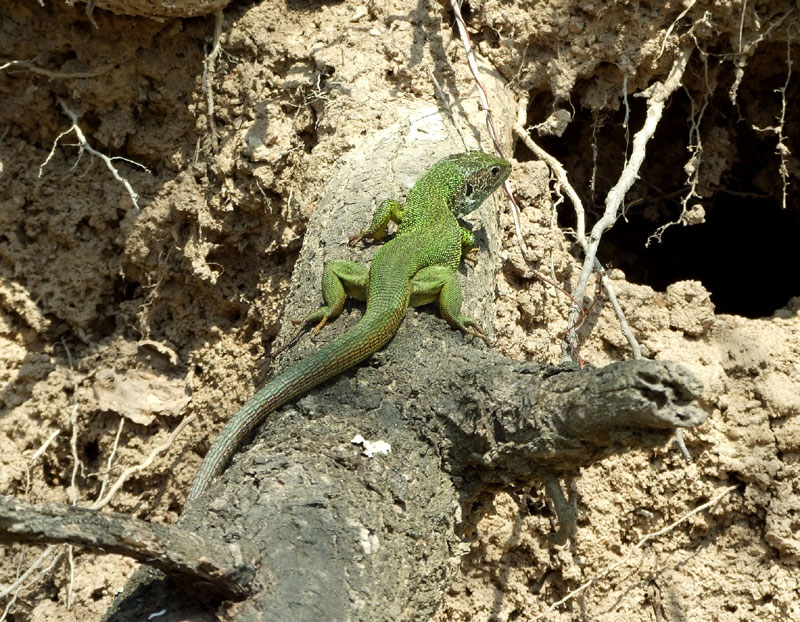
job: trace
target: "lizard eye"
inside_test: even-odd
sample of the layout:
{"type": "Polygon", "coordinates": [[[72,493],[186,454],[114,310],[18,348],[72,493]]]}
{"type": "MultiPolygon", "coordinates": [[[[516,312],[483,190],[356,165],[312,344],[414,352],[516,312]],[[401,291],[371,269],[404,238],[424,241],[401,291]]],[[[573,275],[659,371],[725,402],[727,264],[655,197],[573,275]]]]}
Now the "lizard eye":
{"type": "Polygon", "coordinates": [[[497,176],[500,174],[500,168],[497,166],[493,166],[490,170],[491,175],[496,177],[497,176]]]}

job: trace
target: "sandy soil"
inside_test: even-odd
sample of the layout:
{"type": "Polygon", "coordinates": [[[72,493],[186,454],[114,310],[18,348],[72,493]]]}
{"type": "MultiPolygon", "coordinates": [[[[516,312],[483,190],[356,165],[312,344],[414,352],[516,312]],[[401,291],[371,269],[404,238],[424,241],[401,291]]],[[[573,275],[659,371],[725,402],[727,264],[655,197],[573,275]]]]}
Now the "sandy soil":
{"type": "MultiPolygon", "coordinates": [[[[8,2],[0,17],[0,428],[0,492],[37,502],[94,503],[119,476],[163,444],[185,416],[198,418],[148,468],[135,474],[113,495],[108,507],[154,521],[173,522],[180,512],[191,478],[220,425],[268,373],[268,359],[306,223],[338,157],[360,146],[365,134],[400,123],[407,104],[438,101],[431,71],[453,102],[476,97],[474,85],[456,76],[452,65],[465,63],[448,5],[392,1],[385,3],[236,3],[225,8],[220,52],[206,81],[202,63],[212,44],[214,17],[151,19],[94,9],[92,26],[80,4],[8,2]],[[93,149],[137,162],[113,161],[138,196],[138,205],[100,159],[76,148],[71,126],[70,111],[93,149]]],[[[682,362],[704,381],[710,420],[686,437],[694,462],[686,463],[674,447],[607,459],[576,479],[581,511],[577,538],[561,551],[547,541],[555,518],[542,489],[499,496],[465,559],[462,576],[446,596],[436,620],[529,620],[590,579],[626,559],[547,620],[800,620],[800,287],[796,267],[800,212],[797,199],[797,79],[787,73],[797,10],[791,1],[550,0],[518,4],[489,0],[470,4],[465,14],[477,49],[507,79],[537,140],[564,163],[594,222],[629,152],[629,139],[643,122],[643,102],[633,94],[666,77],[680,45],[694,42],[693,60],[656,133],[639,181],[629,194],[626,213],[600,251],[645,357],[682,362]],[[644,246],[645,237],[680,215],[686,197],[683,221],[664,232],[656,260],[644,246]],[[719,501],[637,548],[636,544],[727,489],[719,501]],[[740,243],[720,224],[729,209],[745,233],[740,243]],[[789,246],[789,260],[771,254],[789,246]]],[[[501,212],[504,262],[497,284],[496,348],[510,356],[557,363],[569,302],[537,278],[521,257],[509,214],[501,212]]],[[[122,558],[74,551],[74,581],[60,548],[43,560],[5,612],[13,622],[97,620],[136,565],[122,558]]],[[[521,229],[541,272],[569,289],[581,268],[569,232],[575,221],[571,205],[553,193],[548,168],[519,143],[512,181],[522,208],[521,229]]],[[[600,298],[581,329],[583,359],[597,366],[632,356],[608,302],[600,298]]],[[[0,595],[37,560],[40,548],[0,546],[0,595]]]]}

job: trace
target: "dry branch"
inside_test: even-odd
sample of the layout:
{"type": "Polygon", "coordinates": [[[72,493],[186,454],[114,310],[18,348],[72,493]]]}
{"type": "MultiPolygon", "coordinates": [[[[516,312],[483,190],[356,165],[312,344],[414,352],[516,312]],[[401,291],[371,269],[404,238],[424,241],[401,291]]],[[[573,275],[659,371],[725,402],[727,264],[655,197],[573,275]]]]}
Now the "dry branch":
{"type": "MultiPolygon", "coordinates": [[[[361,367],[274,414],[253,443],[186,513],[181,524],[189,530],[228,541],[249,541],[264,554],[265,576],[257,575],[257,582],[271,582],[269,588],[248,600],[239,618],[307,620],[328,619],[379,622],[427,619],[437,607],[459,565],[458,542],[474,528],[496,492],[506,489],[526,490],[536,479],[576,474],[577,470],[612,453],[667,443],[677,426],[697,425],[706,417],[695,399],[700,386],[690,373],[666,362],[628,361],[601,369],[539,366],[511,361],[477,346],[468,347],[436,318],[421,313],[408,318],[396,340],[380,356],[376,364],[361,367]],[[370,458],[350,442],[356,432],[370,440],[390,443],[391,453],[370,458]],[[445,357],[419,355],[427,351],[448,352],[445,357]]],[[[171,602],[175,591],[158,580],[151,588],[135,583],[109,619],[118,622],[142,618],[136,599],[158,592],[171,602]]]]}
{"type": "MultiPolygon", "coordinates": [[[[486,91],[482,82],[466,25],[461,12],[459,0],[451,0],[451,7],[454,13],[460,36],[466,55],[467,63],[477,88],[480,100],[481,108],[485,113],[485,121],[488,133],[497,152],[501,157],[505,157],[503,149],[498,138],[493,115],[486,91]]],[[[513,195],[509,181],[507,179],[503,185],[503,189],[509,201],[517,239],[523,255],[526,259],[530,256],[522,234],[520,220],[520,210],[513,195]]]]}
{"type": "MultiPolygon", "coordinates": [[[[67,550],[71,576],[73,571],[71,546],[59,547],[50,544],[34,561],[17,580],[0,592],[0,598],[11,596],[0,618],[0,622],[4,621],[17,599],[20,592],[25,589],[29,589],[45,576],[58,562],[67,550]],[[27,580],[36,570],[40,572],[29,581],[27,580]],[[47,567],[41,568],[49,559],[50,563],[47,567]]],[[[195,419],[194,415],[189,415],[183,419],[164,442],[152,450],[144,462],[126,469],[117,479],[108,494],[104,494],[109,478],[111,465],[118,446],[119,439],[122,429],[122,419],[108,463],[108,470],[104,477],[98,497],[87,511],[98,510],[107,505],[129,477],[144,470],[151,465],[157,456],[171,447],[177,437],[185,427],[195,419]]],[[[27,467],[26,496],[30,486],[30,467],[57,435],[58,431],[52,434],[48,440],[34,455],[27,467]]],[[[73,465],[77,459],[75,448],[77,430],[76,413],[77,402],[74,402],[71,416],[73,465]]],[[[73,468],[70,490],[70,497],[74,505],[76,498],[75,469],[73,468]]],[[[70,369],[72,366],[69,351],[65,346],[70,362],[70,369]]],[[[73,395],[78,394],[73,389],[73,395]]],[[[70,576],[70,585],[73,583],[70,576]]]]}
{"type": "Polygon", "coordinates": [[[39,75],[43,75],[52,79],[86,79],[100,76],[114,69],[120,63],[113,63],[104,65],[94,69],[80,72],[69,72],[52,70],[41,67],[28,60],[13,60],[0,65],[0,72],[18,67],[39,75]]]}
{"type": "Polygon", "coordinates": [[[125,555],[161,569],[201,594],[210,591],[220,596],[237,600],[246,597],[251,591],[250,585],[254,572],[252,564],[259,556],[244,542],[229,545],[208,539],[173,526],[148,523],[123,514],[101,513],[85,508],[55,504],[32,505],[0,494],[0,543],[58,544],[68,543],[103,552],[125,555]]]}
{"type": "Polygon", "coordinates": [[[171,447],[177,437],[188,424],[192,423],[195,419],[195,415],[193,414],[183,418],[165,441],[153,449],[146,459],[141,463],[128,468],[119,476],[108,492],[104,497],[100,497],[91,505],[91,509],[98,510],[104,507],[109,503],[116,493],[132,475],[143,471],[150,466],[158,455],[164,452],[171,447]]]}

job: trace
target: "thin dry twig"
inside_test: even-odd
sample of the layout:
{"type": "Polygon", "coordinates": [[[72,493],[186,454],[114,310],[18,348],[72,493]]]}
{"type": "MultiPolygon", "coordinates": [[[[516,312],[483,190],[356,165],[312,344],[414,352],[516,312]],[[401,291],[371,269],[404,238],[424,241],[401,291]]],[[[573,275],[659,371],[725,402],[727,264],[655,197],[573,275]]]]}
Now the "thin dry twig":
{"type": "MultiPolygon", "coordinates": [[[[78,456],[77,447],[78,421],[77,423],[78,407],[77,395],[78,391],[77,382],[73,379],[73,384],[72,388],[73,394],[73,404],[70,415],[70,422],[71,432],[70,443],[72,462],[73,462],[69,489],[68,493],[71,505],[77,505],[78,496],[76,480],[78,471],[82,464],[78,456]]],[[[74,374],[74,369],[70,351],[65,340],[62,339],[62,345],[65,350],[71,374],[74,374]]]]}
{"type": "Polygon", "coordinates": [[[700,199],[703,197],[696,191],[700,181],[700,174],[703,163],[703,146],[700,128],[704,114],[710,102],[712,91],[709,84],[708,67],[708,55],[701,50],[701,55],[704,65],[705,84],[706,90],[701,99],[701,105],[698,112],[696,103],[689,90],[684,85],[683,89],[689,100],[691,109],[689,135],[687,148],[690,154],[689,160],[684,166],[684,170],[687,174],[687,182],[689,189],[681,199],[681,213],[677,218],[661,225],[649,236],[645,243],[647,249],[653,241],[660,242],[665,231],[672,226],[679,224],[686,225],[692,223],[690,215],[698,212],[695,206],[690,207],[689,202],[694,198],[700,199]]]}
{"type": "Polygon", "coordinates": [[[52,149],[39,169],[39,178],[43,175],[44,169],[54,155],[59,141],[67,134],[74,132],[78,140],[79,153],[74,168],[85,150],[92,155],[101,159],[117,181],[121,182],[131,199],[135,208],[139,209],[138,200],[139,196],[133,189],[127,179],[121,176],[113,164],[113,160],[121,160],[138,167],[150,174],[150,170],[143,165],[130,159],[118,156],[110,158],[93,148],[88,142],[78,123],[78,117],[66,104],[60,97],[58,101],[63,111],[72,121],[72,126],[57,136],[53,143],[52,149]]]}
{"type": "Polygon", "coordinates": [[[106,470],[103,477],[100,490],[97,496],[97,500],[102,499],[109,482],[113,462],[117,452],[121,435],[125,424],[125,418],[120,416],[120,421],[113,445],[107,463],[106,470]]]}
{"type": "Polygon", "coordinates": [[[623,72],[622,96],[623,104],[625,111],[625,113],[622,125],[625,131],[624,165],[627,165],[628,161],[628,150],[630,146],[630,126],[629,122],[630,116],[630,105],[628,99],[628,93],[627,86],[628,74],[623,72]]]}
{"type": "MultiPolygon", "coordinates": [[[[31,469],[42,456],[55,439],[60,435],[61,430],[56,429],[50,435],[34,453],[25,465],[26,479],[24,498],[28,501],[32,479],[31,474],[31,469]]],[[[20,575],[28,547],[23,545],[18,557],[17,572],[17,581],[22,580],[23,582],[25,577],[20,575]]],[[[8,601],[0,618],[0,622],[4,621],[8,613],[15,602],[20,590],[16,590],[10,600],[8,601]]],[[[37,568],[29,567],[28,574],[37,568]]],[[[39,559],[45,559],[41,555],[39,559]]],[[[3,593],[7,596],[7,591],[3,593]]]]}
{"type": "Polygon", "coordinates": [[[110,71],[116,67],[119,63],[111,63],[91,70],[76,72],[69,72],[46,69],[35,65],[32,61],[24,60],[13,60],[0,65],[0,71],[12,68],[18,67],[25,70],[54,79],[83,79],[97,77],[110,71]]]}
{"type": "Polygon", "coordinates": [[[584,249],[587,245],[585,238],[585,212],[580,197],[571,184],[566,170],[560,162],[537,144],[531,137],[523,124],[525,106],[521,103],[519,107],[518,118],[513,128],[515,134],[535,156],[544,162],[555,176],[557,183],[566,194],[572,203],[576,216],[576,237],[578,242],[584,249]]]}
{"type": "MultiPolygon", "coordinates": [[[[11,598],[0,616],[0,622],[4,622],[9,611],[16,601],[19,593],[37,583],[41,578],[52,570],[71,545],[61,546],[52,544],[48,546],[28,568],[25,572],[10,585],[0,590],[0,600],[11,594],[11,598]],[[53,553],[57,553],[50,565],[30,581],[26,583],[27,579],[38,569],[42,566],[53,553]]],[[[193,414],[183,419],[166,441],[152,451],[145,461],[124,471],[111,488],[105,497],[99,498],[89,507],[93,510],[98,510],[107,505],[116,493],[130,476],[143,470],[150,466],[158,455],[168,449],[183,429],[196,418],[193,414]]],[[[117,433],[117,442],[121,431],[121,427],[117,433]]]]}
{"type": "Polygon", "coordinates": [[[779,155],[781,162],[779,169],[782,181],[782,208],[785,210],[787,206],[787,199],[789,179],[789,172],[787,162],[791,152],[785,142],[786,137],[784,132],[787,104],[787,98],[786,96],[792,71],[791,47],[792,41],[790,23],[789,34],[787,37],[787,61],[786,59],[787,71],[786,80],[783,86],[779,91],[781,94],[781,111],[779,116],[777,130],[778,140],[776,151],[779,155]]]}
{"type": "Polygon", "coordinates": [[[25,497],[27,500],[30,489],[31,481],[31,469],[38,460],[61,432],[61,430],[54,430],[51,434],[36,451],[26,464],[26,476],[25,497]]]}
{"type": "Polygon", "coordinates": [[[697,0],[690,0],[689,4],[686,7],[676,18],[670,25],[665,33],[660,51],[656,59],[657,60],[663,55],[666,45],[673,30],[679,21],[685,17],[695,4],[697,0]]]}
{"type": "Polygon", "coordinates": [[[778,171],[782,181],[782,208],[786,210],[789,179],[788,159],[791,154],[791,151],[785,142],[787,137],[784,133],[787,107],[787,99],[786,95],[792,72],[791,45],[793,41],[791,34],[791,22],[787,39],[787,55],[786,62],[787,70],[786,79],[783,86],[774,91],[781,94],[781,109],[777,119],[777,125],[762,128],[753,125],[754,129],[760,132],[771,132],[775,134],[778,140],[776,146],[775,151],[779,156],[781,162],[778,171]]]}
{"type": "Polygon", "coordinates": [[[472,74],[478,90],[481,107],[486,113],[486,123],[488,132],[491,139],[498,154],[503,157],[503,150],[497,137],[495,130],[492,111],[489,103],[486,91],[481,82],[476,60],[473,52],[469,35],[461,11],[460,5],[458,0],[451,0],[451,4],[458,27],[459,33],[465,50],[468,66],[472,74]]]}
{"type": "MultiPolygon", "coordinates": [[[[520,121],[525,109],[521,103],[517,122],[513,128],[515,133],[538,158],[546,163],[555,177],[557,186],[566,193],[573,205],[576,216],[576,240],[584,252],[588,252],[588,244],[585,234],[585,212],[580,197],[571,184],[566,170],[558,160],[543,149],[533,140],[520,121]]],[[[634,358],[638,359],[642,358],[641,348],[628,325],[626,318],[616,296],[614,288],[605,270],[599,260],[595,257],[594,264],[596,270],[601,274],[601,282],[620,324],[620,329],[633,350],[634,358]]],[[[567,294],[574,304],[583,307],[577,298],[567,294]]],[[[579,323],[583,321],[586,311],[583,309],[579,323]]],[[[577,344],[576,340],[573,345],[577,344]]]]}
{"type": "MultiPolygon", "coordinates": [[[[20,592],[29,588],[39,582],[41,578],[50,572],[66,553],[71,556],[71,545],[61,546],[52,544],[48,546],[26,570],[10,585],[0,589],[0,599],[12,595],[0,617],[0,622],[5,622],[8,614],[15,603],[20,592]],[[29,581],[26,581],[34,572],[42,567],[52,555],[53,559],[50,564],[29,581]]],[[[190,415],[181,421],[166,441],[153,450],[144,462],[130,468],[123,472],[105,496],[99,495],[97,500],[89,508],[93,510],[98,510],[107,505],[116,493],[132,475],[142,471],[151,465],[157,456],[167,450],[173,443],[182,430],[195,419],[195,415],[190,415]]],[[[30,465],[38,458],[57,435],[54,432],[33,457],[30,465]]],[[[122,429],[122,424],[118,429],[112,454],[109,460],[109,469],[117,448],[122,429]]],[[[71,581],[74,576],[74,565],[71,565],[71,581]]],[[[101,490],[101,494],[108,482],[104,481],[101,490]]],[[[68,607],[72,597],[68,593],[68,607]]],[[[74,470],[72,487],[74,488],[74,470]]],[[[70,492],[71,500],[74,495],[70,492]]]]}
{"type": "Polygon", "coordinates": [[[605,269],[599,260],[595,257],[594,261],[595,269],[600,275],[600,282],[608,297],[609,302],[617,317],[620,326],[620,330],[628,342],[633,352],[633,359],[643,359],[641,347],[633,334],[622,309],[616,296],[615,290],[605,269]]]}
{"type": "Polygon", "coordinates": [[[748,55],[752,54],[759,43],[766,39],[774,29],[778,28],[789,16],[793,14],[795,7],[792,7],[768,25],[769,26],[755,38],[747,43],[742,47],[741,42],[742,36],[740,32],[740,51],[736,56],[734,60],[734,80],[729,90],[729,98],[731,103],[735,105],[739,87],[744,76],[744,70],[747,65],[747,59],[748,55]]]}
{"type": "MultiPolygon", "coordinates": [[[[66,342],[63,338],[61,344],[65,350],[71,374],[73,375],[73,406],[70,415],[70,422],[71,430],[70,445],[73,464],[71,476],[70,485],[68,492],[71,505],[76,506],[78,501],[78,495],[76,479],[79,468],[82,464],[78,456],[77,447],[78,423],[78,399],[77,401],[78,387],[77,382],[74,378],[75,373],[72,359],[70,351],[66,342]]],[[[66,604],[67,610],[71,609],[73,597],[74,579],[75,574],[74,569],[74,551],[72,545],[67,545],[66,549],[69,572],[69,581],[67,593],[67,600],[66,604]]]]}
{"type": "MultiPolygon", "coordinates": [[[[667,78],[663,83],[656,83],[639,95],[648,98],[646,118],[642,127],[634,136],[631,155],[614,187],[607,194],[604,213],[592,229],[589,239],[582,269],[574,295],[578,301],[582,300],[586,293],[590,277],[595,267],[597,250],[602,236],[616,221],[626,193],[636,180],[645,156],[647,143],[654,134],[662,115],[666,102],[670,96],[681,84],[682,77],[694,48],[694,43],[683,47],[675,61],[667,78]]],[[[564,342],[564,358],[570,361],[575,353],[574,344],[578,343],[576,325],[582,312],[581,305],[573,303],[569,316],[567,333],[564,342]]]]}
{"type": "Polygon", "coordinates": [[[98,510],[107,505],[116,493],[131,476],[144,470],[151,465],[157,456],[169,449],[177,437],[186,426],[195,420],[195,415],[191,414],[183,419],[178,425],[165,442],[153,449],[144,462],[127,469],[122,473],[111,487],[106,496],[95,501],[90,507],[91,509],[98,510]]]}
{"type": "Polygon", "coordinates": [[[59,547],[56,545],[48,545],[46,548],[28,568],[27,570],[10,585],[0,590],[0,599],[11,596],[0,618],[0,622],[5,622],[8,614],[18,598],[19,593],[28,587],[37,583],[41,577],[50,572],[58,562],[63,554],[63,551],[55,556],[50,565],[37,575],[29,582],[25,583],[28,578],[45,563],[52,553],[56,551],[59,547]]]}
{"type": "Polygon", "coordinates": [[[742,46],[743,38],[743,33],[747,4],[747,0],[743,0],[740,22],[739,29],[739,53],[741,54],[743,50],[743,44],[742,46]]]}
{"type": "Polygon", "coordinates": [[[624,557],[590,579],[555,603],[534,618],[533,621],[541,619],[565,603],[574,598],[602,579],[608,576],[617,569],[625,565],[637,550],[639,550],[649,541],[671,532],[678,526],[693,516],[715,505],[722,499],[739,486],[734,485],[725,488],[706,503],[702,504],[665,527],[657,531],[645,535],[628,551],[624,557]]]}

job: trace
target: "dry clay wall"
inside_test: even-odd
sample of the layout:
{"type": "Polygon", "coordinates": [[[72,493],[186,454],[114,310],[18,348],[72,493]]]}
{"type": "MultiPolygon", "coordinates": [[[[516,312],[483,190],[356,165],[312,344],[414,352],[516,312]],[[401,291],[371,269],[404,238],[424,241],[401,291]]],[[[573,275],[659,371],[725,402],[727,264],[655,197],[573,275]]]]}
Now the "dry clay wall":
{"type": "MultiPolygon", "coordinates": [[[[215,16],[149,18],[56,3],[6,2],[0,20],[0,492],[38,502],[92,504],[113,491],[107,507],[153,521],[172,523],[180,512],[193,474],[220,425],[269,373],[268,360],[304,227],[339,156],[359,148],[367,134],[406,122],[403,111],[422,102],[435,106],[476,98],[475,85],[454,67],[465,63],[449,4],[394,1],[384,3],[240,2],[225,7],[215,46],[215,16]],[[168,446],[115,490],[114,481],[163,446],[168,446]]],[[[595,576],[596,583],[547,616],[547,620],[800,620],[800,390],[800,285],[798,281],[797,80],[791,72],[800,15],[793,2],[548,0],[515,3],[488,0],[463,7],[476,50],[505,77],[533,138],[563,163],[593,223],[630,152],[632,136],[644,122],[644,101],[635,94],[666,77],[681,48],[693,50],[689,65],[658,127],[621,218],[599,249],[644,356],[680,362],[703,379],[710,420],[685,438],[694,462],[686,463],[674,447],[608,459],[579,477],[579,532],[565,549],[547,540],[555,519],[542,489],[499,495],[471,543],[461,577],[445,597],[437,620],[530,620],[595,576]],[[716,501],[650,541],[639,542],[712,499],[716,501]],[[671,220],[677,223],[645,249],[647,238],[671,220]]],[[[66,550],[0,546],[0,618],[17,621],[98,619],[135,566],[127,559],[66,550]]],[[[522,257],[507,204],[496,203],[505,251],[494,294],[499,301],[495,348],[510,356],[557,363],[570,302],[535,276],[522,257]]],[[[571,232],[577,224],[573,205],[555,190],[550,170],[519,140],[512,180],[521,208],[521,231],[538,270],[570,290],[582,265],[571,232]]],[[[581,329],[581,357],[595,366],[632,357],[608,300],[590,289],[592,308],[581,329]]]]}

